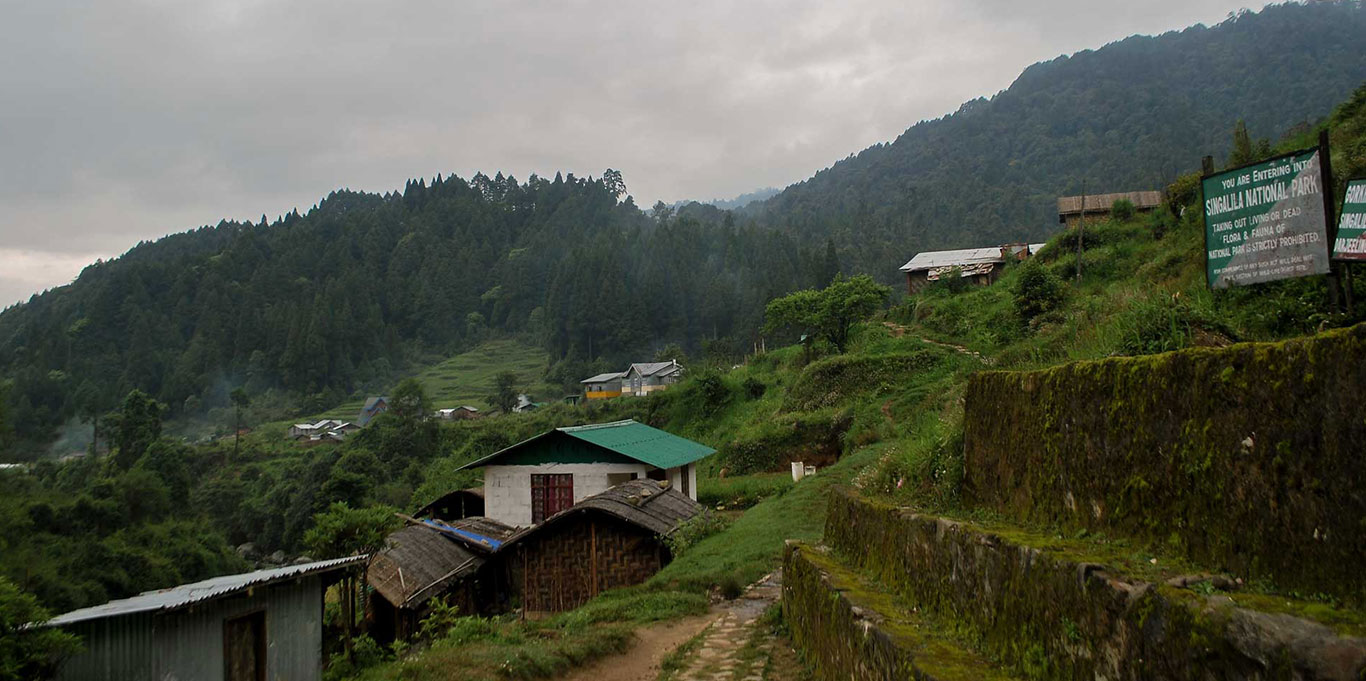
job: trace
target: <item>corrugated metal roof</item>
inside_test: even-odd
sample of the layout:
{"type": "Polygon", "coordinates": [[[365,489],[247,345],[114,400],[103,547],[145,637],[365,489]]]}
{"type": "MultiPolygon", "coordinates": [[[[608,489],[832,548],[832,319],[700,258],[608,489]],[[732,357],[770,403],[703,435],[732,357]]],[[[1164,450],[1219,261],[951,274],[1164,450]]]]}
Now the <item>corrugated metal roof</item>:
{"type": "Polygon", "coordinates": [[[197,603],[221,597],[249,588],[315,573],[336,570],[364,562],[367,556],[348,557],[214,578],[161,590],[147,592],[140,595],[66,613],[45,622],[39,626],[58,626],[83,621],[139,613],[177,610],[197,603]]]}
{"type": "Polygon", "coordinates": [[[1030,255],[1034,255],[1045,246],[1048,245],[1045,243],[1032,243],[1028,245],[1028,251],[1030,255]]]}
{"type": "Polygon", "coordinates": [[[669,369],[681,368],[674,360],[667,362],[639,363],[633,363],[625,374],[629,374],[633,371],[642,376],[650,376],[661,373],[666,373],[669,369]]]}
{"type": "Polygon", "coordinates": [[[558,428],[503,449],[490,455],[464,465],[459,470],[480,467],[541,439],[558,433],[566,435],[652,466],[663,469],[676,467],[696,461],[716,452],[713,448],[631,420],[558,428]]]}
{"type": "Polygon", "coordinates": [[[619,379],[624,376],[626,372],[610,372],[608,373],[603,373],[581,381],[581,383],[593,383],[606,382],[619,379]]]}
{"type": "Polygon", "coordinates": [[[605,448],[634,459],[662,469],[672,468],[696,461],[716,452],[713,448],[631,420],[610,423],[557,428],[558,431],[579,439],[605,448]]]}
{"type": "Polygon", "coordinates": [[[938,267],[948,267],[973,265],[985,263],[1004,262],[1000,246],[996,247],[924,252],[918,253],[899,270],[905,272],[926,270],[938,267]]]}

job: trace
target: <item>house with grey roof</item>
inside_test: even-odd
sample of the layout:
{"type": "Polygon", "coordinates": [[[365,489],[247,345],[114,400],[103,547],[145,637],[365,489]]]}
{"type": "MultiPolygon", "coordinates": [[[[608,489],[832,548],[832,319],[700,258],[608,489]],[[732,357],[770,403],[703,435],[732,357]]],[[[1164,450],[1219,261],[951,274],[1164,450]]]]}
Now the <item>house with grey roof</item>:
{"type": "Polygon", "coordinates": [[[367,426],[370,421],[376,416],[387,411],[389,407],[387,396],[370,396],[366,401],[359,412],[356,423],[362,427],[367,426]]]}
{"type": "Polygon", "coordinates": [[[622,380],[627,372],[608,372],[599,374],[581,381],[584,391],[584,397],[589,400],[596,399],[607,399],[622,396],[622,380]]]}
{"type": "Polygon", "coordinates": [[[1034,254],[1046,244],[1033,244],[1015,243],[992,247],[954,250],[920,252],[899,269],[906,274],[909,294],[913,295],[921,291],[931,282],[954,276],[967,279],[974,285],[989,285],[997,280],[1005,263],[1014,260],[1022,260],[1034,254]]]}
{"type": "Polygon", "coordinates": [[[324,593],[328,586],[359,570],[366,560],[364,555],[219,577],[151,592],[66,613],[34,626],[60,628],[82,638],[84,650],[63,662],[57,673],[57,680],[122,681],[133,679],[191,679],[207,681],[255,681],[259,679],[289,679],[293,681],[315,681],[321,678],[324,593]]]}
{"type": "Polygon", "coordinates": [[[622,394],[633,396],[646,396],[652,392],[665,389],[672,385],[682,378],[684,369],[675,359],[667,362],[637,363],[632,364],[622,376],[622,394]]]}

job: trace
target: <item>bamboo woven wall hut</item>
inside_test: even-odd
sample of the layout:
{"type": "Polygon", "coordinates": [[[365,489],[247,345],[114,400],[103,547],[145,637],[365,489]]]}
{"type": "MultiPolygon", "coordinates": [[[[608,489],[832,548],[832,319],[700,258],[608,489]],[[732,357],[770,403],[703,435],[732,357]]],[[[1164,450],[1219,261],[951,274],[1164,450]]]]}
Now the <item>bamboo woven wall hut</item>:
{"type": "Polygon", "coordinates": [[[618,485],[582,501],[514,537],[496,554],[512,596],[526,612],[558,612],[575,608],[605,590],[642,583],[673,558],[664,540],[685,521],[702,512],[701,505],[664,483],[643,478],[618,485]]]}

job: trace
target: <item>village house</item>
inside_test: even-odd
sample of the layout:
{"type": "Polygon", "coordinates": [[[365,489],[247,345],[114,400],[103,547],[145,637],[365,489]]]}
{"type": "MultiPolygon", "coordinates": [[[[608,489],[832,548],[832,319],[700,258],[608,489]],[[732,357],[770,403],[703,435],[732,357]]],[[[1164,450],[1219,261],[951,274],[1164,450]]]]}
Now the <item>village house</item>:
{"type": "Polygon", "coordinates": [[[418,520],[386,537],[384,548],[371,557],[366,573],[367,581],[377,593],[368,603],[371,636],[382,643],[411,637],[431,609],[433,598],[439,597],[463,614],[484,614],[506,610],[508,593],[500,570],[485,567],[493,555],[516,531],[512,528],[481,516],[445,522],[431,519],[418,520]]]}
{"type": "Polygon", "coordinates": [[[480,410],[475,407],[466,405],[452,408],[444,408],[436,410],[435,415],[438,419],[446,421],[465,420],[477,418],[481,416],[480,410]]]}
{"type": "Polygon", "coordinates": [[[665,389],[682,378],[684,369],[675,359],[667,362],[633,363],[626,371],[603,373],[581,381],[586,399],[607,399],[624,395],[641,397],[655,391],[665,389]]]}
{"type": "Polygon", "coordinates": [[[666,389],[681,379],[684,369],[675,359],[668,362],[640,363],[632,364],[622,377],[622,394],[640,397],[646,396],[652,392],[666,389]]]}
{"type": "Polygon", "coordinates": [[[388,411],[389,406],[387,397],[383,396],[373,396],[368,398],[362,407],[357,418],[356,423],[362,427],[367,426],[372,419],[382,413],[388,411]]]}
{"type": "Polygon", "coordinates": [[[610,423],[558,428],[465,465],[460,469],[483,468],[485,513],[489,518],[514,527],[535,525],[586,498],[633,479],[650,479],[666,481],[685,496],[696,500],[696,462],[716,452],[711,448],[631,420],[610,423]]]}
{"type": "Polygon", "coordinates": [[[495,561],[501,565],[509,598],[526,612],[560,612],[578,607],[603,591],[643,583],[671,561],[672,555],[665,540],[685,521],[704,511],[697,502],[665,482],[637,478],[588,497],[511,538],[496,552],[495,561]]]}
{"type": "Polygon", "coordinates": [[[288,439],[315,441],[330,440],[341,440],[351,433],[361,429],[355,424],[332,419],[324,419],[314,423],[293,424],[288,431],[288,439]]]}
{"type": "Polygon", "coordinates": [[[288,679],[292,681],[315,681],[321,678],[324,593],[327,587],[364,565],[364,555],[213,578],[66,613],[36,626],[61,628],[82,638],[84,649],[61,664],[57,680],[120,681],[131,679],[193,679],[203,681],[258,681],[262,679],[288,679]]]}
{"type": "Polygon", "coordinates": [[[1127,200],[1132,203],[1137,212],[1142,213],[1150,212],[1162,204],[1162,195],[1160,191],[1137,191],[1091,195],[1086,195],[1083,206],[1082,196],[1071,196],[1061,197],[1057,200],[1058,206],[1059,223],[1071,228],[1075,227],[1081,220],[1084,211],[1086,223],[1100,222],[1109,219],[1114,203],[1120,200],[1127,200]]]}
{"type": "Polygon", "coordinates": [[[1036,253],[1044,244],[1029,244],[1018,243],[986,248],[920,252],[899,269],[907,275],[908,293],[913,295],[924,289],[929,283],[947,276],[956,276],[969,279],[973,285],[989,285],[997,280],[1005,263],[1012,260],[1022,260],[1036,253]]]}
{"type": "Polygon", "coordinates": [[[609,372],[596,375],[580,382],[584,387],[585,399],[607,399],[622,396],[622,379],[626,372],[609,372]]]}
{"type": "Polygon", "coordinates": [[[518,394],[516,403],[512,408],[512,413],[522,413],[531,412],[546,405],[542,402],[535,402],[530,395],[524,394],[518,394]]]}

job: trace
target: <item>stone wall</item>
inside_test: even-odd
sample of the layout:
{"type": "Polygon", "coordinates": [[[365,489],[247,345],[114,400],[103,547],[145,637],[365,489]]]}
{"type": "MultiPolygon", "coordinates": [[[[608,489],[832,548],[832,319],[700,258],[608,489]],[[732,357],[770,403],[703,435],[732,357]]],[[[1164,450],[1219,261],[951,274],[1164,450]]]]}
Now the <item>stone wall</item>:
{"type": "Polygon", "coordinates": [[[1366,672],[1366,640],[1344,636],[1321,624],[1288,615],[1254,611],[1236,605],[1241,596],[1200,596],[1191,591],[1126,579],[1061,551],[1043,551],[958,523],[868,501],[842,488],[832,492],[824,539],[839,558],[901,596],[906,607],[918,608],[975,641],[983,651],[1025,672],[1030,678],[1131,680],[1162,679],[1360,679],[1366,672]]]}
{"type": "Polygon", "coordinates": [[[1197,563],[1307,594],[1328,594],[1359,605],[1366,602],[1366,394],[1366,324],[1303,339],[1084,362],[1033,372],[982,372],[971,378],[966,397],[964,500],[969,505],[986,507],[1014,520],[1101,531],[1163,545],[1197,563]]]}
{"type": "Polygon", "coordinates": [[[909,678],[910,658],[891,639],[887,632],[859,615],[846,595],[830,583],[828,574],[809,558],[810,547],[790,543],[784,553],[783,596],[784,617],[796,647],[804,652],[807,662],[814,667],[817,677],[823,679],[848,679],[852,681],[879,681],[909,678]]]}

